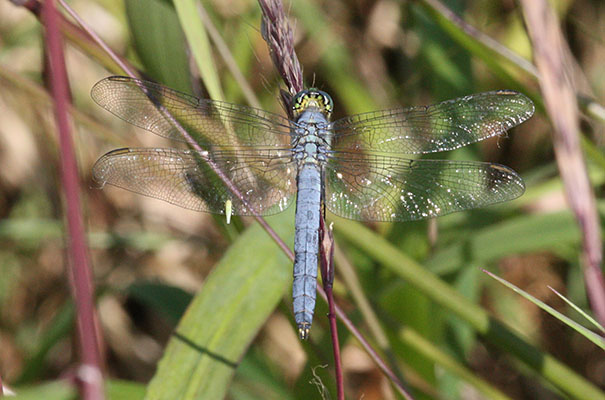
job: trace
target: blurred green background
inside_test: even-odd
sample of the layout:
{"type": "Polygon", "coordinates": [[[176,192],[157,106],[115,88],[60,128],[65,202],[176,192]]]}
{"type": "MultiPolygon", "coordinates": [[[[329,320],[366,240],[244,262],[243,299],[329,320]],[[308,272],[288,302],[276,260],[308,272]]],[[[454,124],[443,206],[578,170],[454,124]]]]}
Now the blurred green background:
{"type": "MultiPolygon", "coordinates": [[[[549,353],[596,387],[605,388],[605,357],[602,350],[565,325],[486,276],[480,269],[490,270],[562,312],[577,318],[546,286],[560,290],[581,308],[588,309],[580,263],[580,234],[567,205],[553,155],[550,122],[544,114],[536,79],[518,65],[484,51],[478,43],[447,24],[424,1],[358,0],[286,2],[306,85],[329,91],[335,102],[335,117],[386,108],[428,104],[481,91],[508,89],[520,90],[536,101],[537,115],[502,138],[497,138],[441,155],[445,158],[493,161],[513,167],[526,179],[527,194],[512,202],[444,217],[432,222],[363,225],[332,217],[338,248],[336,298],[356,325],[383,353],[417,398],[567,398],[540,367],[528,368],[513,351],[485,339],[486,334],[437,300],[429,284],[410,282],[396,264],[422,265],[463,297],[495,316],[542,355],[549,353]],[[360,296],[372,307],[380,322],[371,322],[360,306],[360,296]],[[342,274],[355,275],[360,284],[359,293],[342,274]],[[395,252],[376,254],[383,246],[395,252]]],[[[277,399],[328,398],[323,389],[334,395],[333,365],[324,303],[319,300],[310,343],[298,341],[290,309],[291,264],[250,218],[238,218],[230,225],[212,215],[193,212],[114,188],[96,189],[89,174],[96,158],[116,147],[158,147],[170,145],[163,139],[128,125],[93,104],[88,91],[101,78],[120,72],[91,45],[76,38],[66,41],[67,64],[74,105],[74,133],[97,297],[98,315],[111,398],[142,398],[145,386],[156,373],[147,398],[184,398],[277,399]],[[183,365],[189,392],[172,392],[171,379],[181,380],[167,356],[157,367],[176,324],[195,293],[200,293],[176,331],[203,347],[171,343],[168,352],[183,365]],[[232,314],[243,309],[244,318],[232,314]]],[[[64,216],[58,169],[58,149],[50,99],[44,90],[43,37],[39,21],[29,11],[2,0],[0,4],[0,339],[0,372],[4,382],[17,387],[32,386],[31,392],[70,398],[70,391],[38,384],[64,376],[78,360],[72,302],[65,259],[64,216]]],[[[183,29],[196,29],[197,13],[178,15],[170,0],[73,1],[71,5],[109,45],[152,79],[179,90],[206,97],[219,87],[228,102],[250,104],[213,41],[205,56],[202,40],[187,47],[183,29]],[[198,71],[199,62],[218,71],[212,82],[212,71],[198,71]]],[[[260,9],[253,0],[215,0],[201,2],[262,108],[282,113],[278,94],[283,85],[272,64],[260,31],[260,9]]],[[[605,97],[605,4],[599,0],[551,1],[561,21],[581,79],[580,90],[603,104],[605,97]]],[[[514,1],[442,2],[467,22],[529,61],[531,49],[520,10],[514,1]]],[[[347,397],[368,399],[400,398],[354,338],[340,325],[347,397]]],[[[603,122],[583,117],[588,169],[602,220],[604,213],[603,122]]],[[[292,244],[293,209],[267,220],[292,244]]]]}

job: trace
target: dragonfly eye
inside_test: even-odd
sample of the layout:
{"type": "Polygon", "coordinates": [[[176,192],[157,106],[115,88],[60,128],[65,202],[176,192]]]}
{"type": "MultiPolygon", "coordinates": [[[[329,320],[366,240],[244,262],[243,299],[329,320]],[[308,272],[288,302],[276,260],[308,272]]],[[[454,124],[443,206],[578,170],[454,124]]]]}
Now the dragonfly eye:
{"type": "Polygon", "coordinates": [[[321,96],[322,96],[323,102],[323,107],[325,111],[329,114],[333,111],[333,101],[330,95],[323,91],[318,91],[321,96]]]}
{"type": "Polygon", "coordinates": [[[328,119],[333,110],[333,102],[330,96],[325,92],[312,87],[310,89],[302,91],[295,95],[292,104],[293,116],[298,117],[306,110],[311,107],[318,108],[328,119]]]}

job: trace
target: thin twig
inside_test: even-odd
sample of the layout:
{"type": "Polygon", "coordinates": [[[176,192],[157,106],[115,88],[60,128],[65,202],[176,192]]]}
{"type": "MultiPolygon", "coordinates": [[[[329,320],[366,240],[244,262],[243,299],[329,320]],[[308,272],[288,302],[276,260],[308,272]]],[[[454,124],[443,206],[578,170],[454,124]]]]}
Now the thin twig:
{"type": "Polygon", "coordinates": [[[401,381],[403,381],[403,373],[398,369],[396,358],[386,333],[382,327],[378,317],[374,311],[368,299],[363,290],[358,278],[357,273],[339,246],[335,244],[334,249],[335,259],[339,267],[340,276],[361,314],[365,320],[369,331],[378,347],[384,353],[392,368],[394,374],[398,376],[401,381]]]}
{"type": "Polygon", "coordinates": [[[73,279],[70,280],[76,301],[80,350],[82,355],[82,364],[77,371],[83,400],[99,400],[104,399],[103,382],[95,318],[92,275],[88,261],[85,234],[79,196],[79,182],[68,114],[69,92],[62,42],[54,0],[47,0],[44,4],[42,19],[46,30],[46,41],[51,91],[55,102],[55,116],[58,129],[61,153],[61,180],[65,196],[68,233],[69,260],[72,268],[73,279]]]}
{"type": "Polygon", "coordinates": [[[96,33],[64,0],[59,0],[60,4],[94,41],[98,46],[100,46],[127,75],[135,79],[138,76],[135,71],[116,54],[96,33]]]}
{"type": "MultiPolygon", "coordinates": [[[[53,100],[49,93],[41,87],[38,83],[15,72],[2,65],[0,67],[0,80],[12,85],[16,91],[23,95],[28,97],[33,102],[39,104],[45,107],[51,107],[53,104],[53,100]]],[[[113,141],[117,141],[121,137],[115,131],[108,128],[97,121],[71,104],[69,104],[69,113],[77,124],[81,124],[100,134],[105,138],[109,138],[113,141]]]]}
{"type": "Polygon", "coordinates": [[[332,230],[332,226],[326,226],[324,218],[320,218],[320,236],[322,240],[320,244],[321,250],[320,266],[322,278],[322,284],[327,297],[329,312],[328,317],[330,328],[333,351],[337,392],[337,399],[344,400],[344,385],[343,372],[340,354],[340,345],[339,343],[333,291],[334,273],[334,240],[332,230]]]}
{"type": "Polygon", "coordinates": [[[422,0],[422,2],[433,9],[456,26],[467,35],[473,38],[477,42],[514,64],[530,75],[537,76],[537,71],[534,65],[529,61],[518,55],[497,41],[493,39],[473,26],[467,23],[454,12],[438,0],[422,0]]]}
{"type": "MultiPolygon", "coordinates": [[[[124,58],[119,63],[115,63],[102,48],[97,48],[97,44],[90,35],[67,19],[61,14],[59,14],[59,27],[64,38],[69,40],[79,47],[84,50],[92,57],[105,67],[111,70],[118,64],[128,65],[130,69],[134,69],[124,58]]],[[[40,18],[42,6],[39,0],[31,0],[21,1],[11,0],[16,4],[22,6],[32,12],[36,17],[40,18]]],[[[125,73],[124,69],[121,70],[115,69],[113,73],[125,73]]]]}
{"type": "MultiPolygon", "coordinates": [[[[340,320],[341,320],[353,335],[360,343],[364,348],[368,354],[396,388],[399,393],[405,398],[409,400],[413,400],[413,397],[407,391],[403,382],[399,379],[362,334],[353,323],[346,315],[344,311],[337,305],[335,305],[335,311],[340,320]]],[[[326,301],[326,295],[324,291],[320,289],[319,293],[326,301]]]]}

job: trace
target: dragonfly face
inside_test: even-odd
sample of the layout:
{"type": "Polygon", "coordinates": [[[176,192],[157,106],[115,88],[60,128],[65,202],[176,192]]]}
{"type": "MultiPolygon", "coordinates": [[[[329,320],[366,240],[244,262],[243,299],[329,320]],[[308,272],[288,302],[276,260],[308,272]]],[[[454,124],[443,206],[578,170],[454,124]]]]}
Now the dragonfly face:
{"type": "Polygon", "coordinates": [[[125,77],[109,77],[94,85],[91,95],[99,105],[126,121],[163,137],[186,143],[190,149],[159,148],[123,149],[111,151],[100,158],[93,168],[93,178],[102,185],[107,183],[193,210],[222,214],[245,215],[268,215],[283,211],[297,198],[294,283],[294,311],[301,338],[308,338],[315,302],[319,218],[322,205],[337,216],[364,221],[408,221],[429,218],[515,199],[524,192],[524,183],[516,171],[495,163],[406,158],[406,154],[417,155],[451,150],[502,134],[531,117],[534,111],[533,103],[522,94],[511,91],[499,91],[476,94],[432,105],[357,114],[329,122],[334,103],[328,94],[316,89],[303,90],[294,97],[292,107],[294,120],[261,110],[239,105],[196,98],[153,83],[125,77]]]}
{"type": "Polygon", "coordinates": [[[329,121],[333,108],[333,99],[325,92],[311,87],[310,89],[304,90],[295,95],[292,101],[292,110],[295,119],[298,119],[304,111],[311,109],[315,109],[323,115],[329,121]]]}

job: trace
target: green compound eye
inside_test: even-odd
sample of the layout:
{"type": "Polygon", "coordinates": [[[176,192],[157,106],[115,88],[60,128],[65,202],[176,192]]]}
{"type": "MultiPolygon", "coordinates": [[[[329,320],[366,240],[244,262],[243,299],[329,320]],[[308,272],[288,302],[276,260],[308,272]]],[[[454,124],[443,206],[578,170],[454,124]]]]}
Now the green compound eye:
{"type": "Polygon", "coordinates": [[[307,91],[305,90],[298,92],[295,96],[292,103],[292,107],[295,111],[300,109],[302,105],[303,101],[303,97],[306,95],[307,91]]]}
{"type": "Polygon", "coordinates": [[[333,102],[332,98],[328,94],[324,92],[319,92],[321,93],[323,97],[324,107],[327,112],[332,112],[333,108],[333,102]]]}

